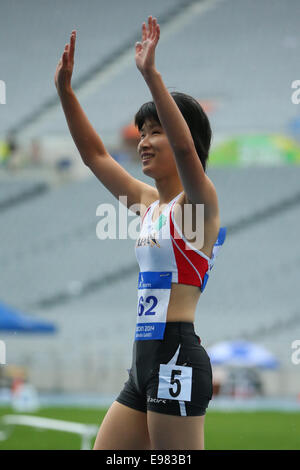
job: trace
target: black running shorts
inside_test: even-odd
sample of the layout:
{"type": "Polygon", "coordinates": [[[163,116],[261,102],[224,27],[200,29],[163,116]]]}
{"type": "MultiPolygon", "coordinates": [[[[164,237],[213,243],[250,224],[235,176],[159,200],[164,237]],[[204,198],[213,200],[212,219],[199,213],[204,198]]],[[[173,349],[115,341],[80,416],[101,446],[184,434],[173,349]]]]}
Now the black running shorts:
{"type": "Polygon", "coordinates": [[[170,415],[187,416],[200,416],[205,414],[213,393],[211,363],[208,355],[201,344],[201,340],[195,333],[193,323],[183,322],[167,322],[163,340],[139,340],[134,342],[131,368],[129,372],[129,378],[125,384],[116,401],[129,407],[143,412],[152,411],[170,415]]]}

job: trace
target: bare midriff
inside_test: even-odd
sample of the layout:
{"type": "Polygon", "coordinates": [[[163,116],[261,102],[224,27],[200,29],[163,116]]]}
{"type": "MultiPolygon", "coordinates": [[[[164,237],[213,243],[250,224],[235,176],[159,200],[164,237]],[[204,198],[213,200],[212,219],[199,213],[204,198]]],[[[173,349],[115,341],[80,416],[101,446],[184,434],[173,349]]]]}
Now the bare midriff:
{"type": "Polygon", "coordinates": [[[167,322],[173,322],[177,321],[188,322],[194,322],[195,316],[195,312],[196,308],[201,292],[199,287],[191,285],[172,283],[171,287],[171,291],[167,315],[167,322]]]}

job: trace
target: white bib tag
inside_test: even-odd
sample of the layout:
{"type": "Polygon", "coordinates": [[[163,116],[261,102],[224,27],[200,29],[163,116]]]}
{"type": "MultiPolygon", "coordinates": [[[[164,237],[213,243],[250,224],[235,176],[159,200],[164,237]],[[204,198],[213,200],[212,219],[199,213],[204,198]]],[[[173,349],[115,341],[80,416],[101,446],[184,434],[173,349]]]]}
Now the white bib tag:
{"type": "Polygon", "coordinates": [[[181,366],[174,364],[161,364],[159,374],[159,383],[157,397],[167,399],[183,401],[191,401],[192,379],[192,367],[181,366]]]}
{"type": "Polygon", "coordinates": [[[157,396],[159,398],[178,400],[181,404],[186,401],[191,401],[192,379],[192,367],[182,366],[176,364],[179,354],[181,345],[179,345],[174,355],[171,359],[167,364],[161,364],[159,374],[159,382],[157,396]]]}

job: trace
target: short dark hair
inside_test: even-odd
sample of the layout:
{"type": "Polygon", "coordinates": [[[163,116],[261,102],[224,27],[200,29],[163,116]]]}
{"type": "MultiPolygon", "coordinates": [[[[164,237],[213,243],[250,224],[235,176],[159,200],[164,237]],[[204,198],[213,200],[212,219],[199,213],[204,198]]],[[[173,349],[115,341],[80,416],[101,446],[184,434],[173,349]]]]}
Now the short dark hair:
{"type": "MultiPolygon", "coordinates": [[[[192,97],[184,93],[176,92],[171,92],[171,95],[175,101],[189,127],[197,153],[204,169],[206,172],[206,164],[208,159],[212,136],[212,132],[208,118],[202,107],[198,101],[192,97]]],[[[154,102],[150,101],[142,105],[136,114],[134,120],[136,125],[140,131],[146,120],[154,120],[161,125],[154,102]]]]}

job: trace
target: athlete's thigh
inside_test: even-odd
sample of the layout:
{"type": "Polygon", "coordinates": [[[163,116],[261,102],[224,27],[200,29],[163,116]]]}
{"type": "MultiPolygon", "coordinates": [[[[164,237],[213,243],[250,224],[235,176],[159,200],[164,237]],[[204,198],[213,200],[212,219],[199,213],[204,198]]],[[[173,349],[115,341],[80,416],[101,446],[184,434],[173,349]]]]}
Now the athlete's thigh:
{"type": "Polygon", "coordinates": [[[178,416],[148,411],[147,414],[148,427],[150,438],[152,445],[152,449],[157,450],[204,450],[204,425],[205,415],[201,416],[178,416]]]}
{"type": "Polygon", "coordinates": [[[139,450],[150,449],[150,443],[147,425],[147,414],[144,412],[138,411],[115,401],[109,409],[101,425],[96,438],[93,450],[130,450],[135,449],[139,450]]]}

